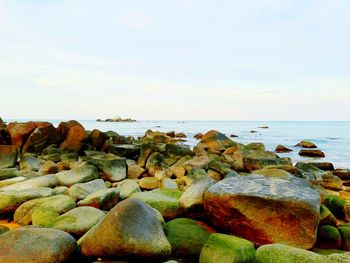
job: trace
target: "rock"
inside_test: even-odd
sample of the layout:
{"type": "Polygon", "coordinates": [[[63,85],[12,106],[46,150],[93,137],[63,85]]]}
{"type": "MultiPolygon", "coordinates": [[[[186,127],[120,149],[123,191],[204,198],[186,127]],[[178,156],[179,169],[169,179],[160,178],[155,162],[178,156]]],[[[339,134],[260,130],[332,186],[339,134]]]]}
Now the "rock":
{"type": "Polygon", "coordinates": [[[25,153],[22,155],[19,165],[20,163],[20,169],[23,170],[34,171],[38,171],[40,168],[40,161],[35,154],[29,153],[25,153]]]}
{"type": "Polygon", "coordinates": [[[63,161],[69,161],[73,160],[74,161],[78,161],[79,157],[78,153],[76,152],[69,152],[65,153],[62,153],[60,156],[60,160],[63,161]]]}
{"type": "Polygon", "coordinates": [[[20,123],[14,122],[12,122],[8,124],[7,129],[11,139],[11,144],[17,146],[17,148],[21,148],[24,143],[24,139],[29,137],[29,136],[36,127],[36,124],[33,122],[20,123]]]}
{"type": "Polygon", "coordinates": [[[136,164],[133,164],[128,166],[128,171],[127,178],[130,179],[137,179],[143,175],[145,171],[145,169],[141,167],[136,164]]]}
{"type": "Polygon", "coordinates": [[[190,156],[184,156],[178,161],[170,167],[170,171],[172,172],[174,176],[178,178],[181,177],[185,176],[186,171],[185,166],[185,164],[186,162],[191,160],[193,158],[190,156]]]}
{"type": "Polygon", "coordinates": [[[53,229],[34,227],[24,227],[12,230],[0,236],[0,262],[13,263],[26,263],[30,262],[41,263],[56,262],[54,263],[66,262],[72,260],[77,252],[78,248],[76,241],[72,236],[62,231],[53,229]]]}
{"type": "Polygon", "coordinates": [[[0,145],[0,169],[5,168],[9,168],[14,167],[17,159],[17,146],[15,145],[0,145]]]}
{"type": "Polygon", "coordinates": [[[294,151],[282,145],[278,145],[275,150],[275,152],[280,153],[287,153],[292,151],[294,151]]]}
{"type": "Polygon", "coordinates": [[[117,156],[122,156],[122,157],[134,159],[135,158],[140,154],[140,145],[130,144],[112,144],[108,146],[108,152],[113,154],[117,156]]]}
{"type": "Polygon", "coordinates": [[[177,138],[187,138],[187,136],[183,133],[176,133],[175,136],[177,138]]]}
{"type": "Polygon", "coordinates": [[[117,188],[116,188],[119,193],[119,195],[120,199],[124,199],[128,198],[134,194],[135,193],[141,192],[139,185],[134,181],[130,179],[126,179],[124,180],[118,184],[117,188]]]}
{"type": "Polygon", "coordinates": [[[147,160],[146,165],[146,169],[148,173],[150,176],[154,176],[157,172],[162,171],[164,171],[169,168],[168,167],[164,162],[164,156],[158,152],[155,152],[151,154],[147,160]]]}
{"type": "Polygon", "coordinates": [[[196,134],[195,134],[193,138],[196,138],[194,139],[198,140],[202,139],[203,135],[202,133],[198,133],[196,134]]]}
{"type": "Polygon", "coordinates": [[[32,215],[36,208],[43,208],[50,209],[54,211],[59,214],[62,214],[76,207],[74,200],[70,197],[65,195],[57,195],[55,196],[40,198],[28,201],[24,203],[15,210],[14,217],[14,222],[23,225],[28,225],[32,223],[32,215]]]}
{"type": "Polygon", "coordinates": [[[208,189],[204,196],[204,206],[208,216],[216,226],[233,234],[247,239],[259,245],[271,243],[282,243],[308,249],[312,247],[315,241],[315,237],[317,226],[319,222],[320,200],[320,196],[315,190],[311,189],[305,180],[297,178],[293,178],[288,180],[279,178],[272,178],[256,175],[250,175],[238,177],[227,178],[217,183],[208,189]],[[226,219],[224,222],[222,218],[226,219]]]}
{"type": "Polygon", "coordinates": [[[118,203],[119,193],[116,188],[112,188],[108,189],[102,189],[93,193],[89,194],[87,197],[77,203],[78,206],[90,206],[103,210],[109,210],[115,206],[118,203]]]}
{"type": "Polygon", "coordinates": [[[6,145],[10,144],[10,137],[7,131],[7,126],[1,119],[0,121],[0,145],[6,145]]]}
{"type": "Polygon", "coordinates": [[[223,134],[214,130],[211,130],[203,135],[200,142],[204,147],[205,150],[210,150],[213,152],[221,152],[234,145],[235,143],[223,134]]]}
{"type": "Polygon", "coordinates": [[[220,162],[221,161],[211,160],[208,164],[208,168],[213,170],[219,173],[223,176],[224,176],[232,171],[229,164],[220,162]]]}
{"type": "Polygon", "coordinates": [[[50,188],[42,187],[38,187],[40,188],[35,188],[16,191],[12,191],[0,192],[0,214],[4,214],[13,212],[22,204],[27,201],[38,198],[51,196],[53,194],[53,190],[50,188]]]}
{"type": "Polygon", "coordinates": [[[10,230],[7,226],[1,225],[0,226],[0,235],[1,235],[9,231],[10,230]]]}
{"type": "Polygon", "coordinates": [[[164,154],[164,163],[170,166],[172,165],[181,159],[182,157],[187,156],[192,156],[193,154],[189,146],[174,144],[167,144],[165,145],[164,154]]]}
{"type": "Polygon", "coordinates": [[[98,150],[100,150],[104,144],[107,139],[109,139],[109,136],[103,132],[97,129],[93,129],[95,130],[92,130],[89,136],[88,141],[93,146],[98,150]]]}
{"type": "Polygon", "coordinates": [[[179,216],[184,212],[179,203],[179,199],[183,193],[181,191],[177,190],[160,189],[156,189],[148,192],[141,192],[133,194],[130,198],[139,200],[144,202],[160,212],[166,221],[167,220],[173,219],[179,216]]]}
{"type": "Polygon", "coordinates": [[[175,136],[175,131],[168,131],[170,132],[166,132],[165,134],[170,137],[174,138],[175,136]]]}
{"type": "Polygon", "coordinates": [[[6,168],[4,169],[0,169],[0,180],[3,180],[17,177],[21,176],[21,175],[17,169],[18,168],[6,168]]]}
{"type": "Polygon", "coordinates": [[[326,189],[328,189],[338,191],[343,190],[343,186],[342,182],[340,178],[330,173],[328,174],[323,176],[322,179],[322,186],[326,189]]]}
{"type": "Polygon", "coordinates": [[[82,147],[84,143],[85,139],[85,130],[83,126],[78,122],[73,120],[66,122],[61,122],[57,128],[59,132],[61,137],[65,139],[64,140],[60,145],[60,149],[67,151],[78,152],[82,147]]]}
{"type": "Polygon", "coordinates": [[[35,209],[34,210],[31,216],[32,224],[34,226],[46,227],[48,224],[60,216],[55,210],[49,208],[39,207],[35,209]]]}
{"type": "Polygon", "coordinates": [[[87,163],[89,164],[93,164],[101,171],[100,176],[104,179],[113,182],[117,182],[122,180],[126,178],[127,172],[127,165],[125,159],[115,159],[111,160],[103,159],[98,159],[96,160],[91,160],[87,163]]]}
{"type": "Polygon", "coordinates": [[[169,178],[164,178],[161,182],[160,188],[163,189],[171,189],[178,190],[179,188],[177,182],[169,178]]]}
{"type": "Polygon", "coordinates": [[[333,174],[337,176],[343,180],[350,180],[350,169],[335,169],[333,172],[333,174]]]}
{"type": "Polygon", "coordinates": [[[96,167],[92,165],[84,165],[77,168],[71,170],[65,171],[60,172],[56,174],[58,181],[59,185],[67,186],[69,187],[77,183],[82,183],[90,181],[96,179],[98,179],[98,173],[96,167]]]}
{"type": "Polygon", "coordinates": [[[339,219],[344,219],[345,217],[344,209],[346,202],[345,200],[338,196],[334,195],[330,195],[324,199],[324,205],[339,219]]]}
{"type": "Polygon", "coordinates": [[[179,200],[180,206],[187,210],[190,209],[195,209],[202,208],[203,202],[204,192],[211,186],[215,183],[215,180],[208,176],[202,176],[204,177],[200,177],[193,182],[190,187],[186,189],[179,200]]]}
{"type": "Polygon", "coordinates": [[[320,210],[320,221],[319,225],[327,225],[336,226],[337,224],[337,220],[330,210],[324,205],[321,205],[320,210]]]}
{"type": "Polygon", "coordinates": [[[51,161],[55,163],[56,163],[60,162],[61,158],[60,154],[58,153],[53,153],[55,154],[43,155],[42,154],[41,159],[45,161],[51,161]]]}
{"type": "Polygon", "coordinates": [[[1,180],[0,183],[0,188],[3,187],[14,184],[25,181],[26,180],[28,179],[26,177],[18,176],[19,177],[14,177],[9,179],[1,180]]]}
{"type": "Polygon", "coordinates": [[[157,178],[153,177],[144,177],[139,181],[139,185],[142,189],[151,190],[159,188],[160,184],[160,182],[157,178]]]}
{"type": "Polygon", "coordinates": [[[316,245],[315,246],[322,249],[339,249],[341,245],[342,240],[339,232],[337,228],[332,226],[327,225],[323,225],[318,228],[318,229],[316,245]]]}
{"type": "Polygon", "coordinates": [[[295,166],[297,168],[302,172],[300,176],[300,177],[304,178],[313,184],[321,184],[322,182],[322,177],[326,175],[327,175],[327,173],[320,169],[310,164],[301,162],[297,162],[295,166]]]}
{"type": "Polygon", "coordinates": [[[171,251],[171,247],[165,236],[162,225],[163,223],[162,219],[158,212],[153,209],[148,205],[140,201],[133,199],[127,199],[116,205],[105,217],[101,222],[97,225],[85,236],[81,242],[80,249],[81,254],[86,257],[141,257],[164,258],[170,255],[171,251]]]}
{"type": "Polygon", "coordinates": [[[290,173],[282,169],[278,169],[271,167],[264,167],[263,169],[259,170],[252,171],[252,174],[256,174],[263,175],[269,177],[280,178],[284,179],[288,179],[293,178],[293,175],[290,173]]]}
{"type": "Polygon", "coordinates": [[[341,254],[332,254],[328,256],[320,255],[313,252],[293,247],[280,244],[271,244],[269,245],[265,245],[258,248],[256,252],[256,263],[273,263],[277,262],[290,263],[296,263],[294,262],[303,263],[336,263],[334,262],[342,263],[349,262],[349,253],[341,254]]]}
{"type": "Polygon", "coordinates": [[[302,141],[295,145],[296,146],[298,146],[304,148],[317,148],[317,147],[313,142],[302,140],[304,141],[302,141]]]}
{"type": "Polygon", "coordinates": [[[96,179],[94,180],[89,182],[83,183],[78,183],[73,185],[68,189],[67,194],[71,197],[72,197],[74,201],[81,200],[87,197],[88,195],[98,191],[106,188],[104,181],[101,179],[96,179]]]}
{"type": "Polygon", "coordinates": [[[333,171],[334,169],[334,167],[332,163],[328,162],[310,162],[312,163],[308,163],[324,171],[333,171]]]}
{"type": "Polygon", "coordinates": [[[300,150],[298,154],[301,156],[312,157],[317,157],[321,158],[325,157],[325,154],[320,150],[313,150],[307,149],[304,149],[300,150]]]}
{"type": "Polygon", "coordinates": [[[58,172],[59,170],[59,168],[57,164],[51,161],[45,161],[41,166],[39,170],[39,173],[43,175],[52,174],[54,174],[58,172]]]}
{"type": "Polygon", "coordinates": [[[204,245],[207,241],[210,235],[216,231],[203,222],[187,218],[177,218],[168,222],[167,223],[165,229],[166,235],[168,240],[171,245],[172,251],[172,256],[181,257],[187,258],[199,255],[204,245]]]}
{"type": "Polygon", "coordinates": [[[101,220],[105,217],[105,213],[102,211],[96,208],[88,206],[84,206],[75,208],[56,218],[46,226],[48,227],[58,229],[66,232],[72,235],[77,236],[82,236],[101,220]]]}
{"type": "Polygon", "coordinates": [[[40,187],[54,187],[57,185],[58,181],[57,177],[54,175],[45,175],[47,176],[43,176],[37,177],[21,182],[11,185],[3,187],[0,188],[0,191],[15,191],[28,189],[40,187]]]}
{"type": "Polygon", "coordinates": [[[247,240],[237,237],[218,233],[210,235],[208,239],[201,252],[200,256],[199,263],[209,263],[214,262],[227,263],[238,262],[255,263],[255,248],[253,243],[247,240]]]}
{"type": "Polygon", "coordinates": [[[350,251],[350,226],[348,227],[342,227],[340,225],[338,229],[340,234],[342,238],[342,249],[349,251],[350,251]]]}
{"type": "Polygon", "coordinates": [[[54,126],[50,123],[46,122],[40,122],[42,123],[37,123],[36,127],[31,133],[22,148],[22,152],[25,153],[27,152],[40,154],[46,147],[52,144],[54,144],[58,142],[60,138],[58,133],[54,126]]]}

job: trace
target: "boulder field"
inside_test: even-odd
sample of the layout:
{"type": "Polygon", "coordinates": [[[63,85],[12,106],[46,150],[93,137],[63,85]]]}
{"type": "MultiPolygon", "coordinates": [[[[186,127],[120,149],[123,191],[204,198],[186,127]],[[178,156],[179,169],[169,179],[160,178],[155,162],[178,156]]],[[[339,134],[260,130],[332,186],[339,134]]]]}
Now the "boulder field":
{"type": "Polygon", "coordinates": [[[313,161],[293,163],[287,153],[293,150],[279,144],[274,152],[266,149],[263,143],[257,142],[244,145],[215,130],[194,135],[199,143],[192,149],[186,145],[187,135],[176,131],[163,132],[147,130],[144,136],[137,138],[123,136],[114,131],[87,130],[77,121],[62,122],[56,127],[47,122],[4,123],[0,118],[0,262],[166,262],[170,263],[295,262],[350,262],[350,170],[334,167],[332,163],[316,160],[326,155],[311,141],[301,141],[293,147],[300,147],[299,155],[313,157],[313,161]]]}

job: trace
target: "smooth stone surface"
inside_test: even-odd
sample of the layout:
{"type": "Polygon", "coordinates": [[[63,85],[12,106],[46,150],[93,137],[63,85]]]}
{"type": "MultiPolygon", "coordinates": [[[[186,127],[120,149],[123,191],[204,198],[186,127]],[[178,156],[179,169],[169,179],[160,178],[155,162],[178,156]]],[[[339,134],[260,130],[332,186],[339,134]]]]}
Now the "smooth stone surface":
{"type": "Polygon", "coordinates": [[[73,260],[73,258],[77,252],[78,248],[76,241],[72,236],[62,231],[53,229],[34,227],[24,227],[15,229],[1,235],[0,236],[0,262],[13,263],[60,263],[66,262],[69,260],[73,260]]]}
{"type": "Polygon", "coordinates": [[[54,175],[48,175],[44,176],[41,176],[37,177],[21,182],[11,185],[3,187],[0,188],[0,191],[16,191],[23,190],[40,187],[54,187],[57,185],[58,181],[57,177],[54,175]]]}
{"type": "Polygon", "coordinates": [[[35,188],[22,190],[18,191],[12,191],[0,192],[0,214],[4,214],[8,213],[13,212],[22,204],[27,201],[38,198],[52,196],[54,191],[50,188],[42,187],[38,187],[40,188],[35,188]]]}
{"type": "Polygon", "coordinates": [[[141,190],[138,184],[138,183],[133,180],[129,179],[126,179],[121,182],[120,182],[116,188],[119,193],[120,200],[121,199],[125,199],[131,196],[135,193],[141,192],[141,190]]]}
{"type": "Polygon", "coordinates": [[[91,165],[84,165],[73,169],[57,173],[56,175],[58,179],[58,184],[61,185],[70,187],[71,186],[77,183],[83,183],[96,179],[98,179],[98,172],[95,166],[91,165]]]}
{"type": "Polygon", "coordinates": [[[133,199],[126,199],[115,206],[105,217],[102,221],[87,233],[82,240],[80,246],[80,251],[83,256],[94,257],[140,257],[163,258],[169,256],[171,252],[171,247],[163,231],[163,220],[159,213],[151,207],[143,202],[133,199]]]}
{"type": "Polygon", "coordinates": [[[319,221],[320,201],[320,196],[316,191],[310,188],[305,180],[297,178],[288,180],[279,178],[269,178],[257,175],[248,175],[239,177],[227,178],[217,183],[208,189],[204,197],[204,206],[209,217],[216,226],[233,234],[247,239],[259,245],[274,243],[282,243],[308,249],[314,245],[316,236],[316,232],[319,221]]]}
{"type": "Polygon", "coordinates": [[[77,203],[78,206],[90,206],[103,210],[109,210],[115,206],[118,202],[119,196],[119,191],[115,188],[109,188],[107,189],[102,189],[96,192],[90,194],[85,198],[77,203]]]}
{"type": "Polygon", "coordinates": [[[141,179],[140,178],[139,185],[142,189],[151,190],[158,188],[159,188],[160,184],[160,182],[157,178],[153,177],[145,177],[141,179]]]}
{"type": "Polygon", "coordinates": [[[316,144],[313,143],[313,142],[302,140],[304,141],[302,141],[295,145],[297,146],[305,148],[317,148],[316,144]]]}
{"type": "Polygon", "coordinates": [[[319,150],[303,149],[301,150],[300,150],[298,154],[301,156],[312,157],[317,157],[321,158],[325,157],[324,151],[323,153],[321,150],[319,150]]]}
{"type": "Polygon", "coordinates": [[[91,207],[85,206],[87,207],[79,207],[75,208],[56,218],[51,222],[47,224],[47,227],[59,229],[75,236],[82,236],[102,219],[105,217],[105,213],[97,208],[91,207]]]}
{"type": "Polygon", "coordinates": [[[237,263],[241,262],[248,263],[255,263],[255,248],[253,243],[247,240],[234,236],[217,233],[210,235],[208,239],[201,252],[200,256],[199,263],[210,263],[215,262],[226,263],[230,263],[234,262],[237,263]]]}
{"type": "Polygon", "coordinates": [[[315,247],[323,249],[338,249],[341,247],[342,239],[341,241],[341,236],[337,228],[333,226],[327,225],[323,225],[318,228],[317,239],[315,246],[315,247]]]}
{"type": "Polygon", "coordinates": [[[28,225],[32,223],[32,215],[35,210],[40,207],[50,209],[54,211],[59,214],[62,214],[76,207],[74,200],[70,197],[65,195],[55,195],[55,196],[40,198],[28,201],[19,206],[16,210],[14,214],[14,222],[18,223],[22,225],[28,225]]]}
{"type": "Polygon", "coordinates": [[[78,183],[73,185],[68,189],[67,194],[71,197],[72,197],[74,201],[81,200],[87,197],[88,195],[103,189],[106,189],[106,185],[102,179],[97,179],[86,183],[78,183]]]}
{"type": "Polygon", "coordinates": [[[199,255],[201,251],[209,236],[216,231],[203,222],[187,218],[177,218],[168,222],[165,229],[167,238],[171,245],[172,249],[172,256],[185,257],[185,258],[199,255]]]}
{"type": "Polygon", "coordinates": [[[7,168],[3,169],[0,169],[0,180],[3,180],[12,178],[17,177],[21,175],[17,168],[7,168]]]}
{"type": "Polygon", "coordinates": [[[92,163],[101,171],[100,176],[105,180],[107,180],[113,182],[117,182],[121,181],[126,178],[128,172],[127,171],[127,167],[126,160],[124,159],[115,159],[111,160],[103,159],[96,159],[88,161],[88,163],[92,163]]]}

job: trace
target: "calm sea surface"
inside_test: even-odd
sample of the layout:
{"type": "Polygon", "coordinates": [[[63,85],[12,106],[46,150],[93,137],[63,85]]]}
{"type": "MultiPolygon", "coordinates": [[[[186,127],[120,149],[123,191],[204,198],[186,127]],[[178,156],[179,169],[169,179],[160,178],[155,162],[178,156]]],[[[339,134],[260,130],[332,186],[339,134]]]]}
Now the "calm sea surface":
{"type": "MultiPolygon", "coordinates": [[[[183,132],[188,136],[186,144],[194,147],[198,142],[192,137],[199,132],[204,133],[212,129],[222,132],[229,136],[233,133],[239,137],[231,139],[244,144],[252,142],[263,142],[268,150],[274,150],[279,143],[294,150],[287,154],[280,154],[280,156],[286,156],[291,157],[294,163],[298,161],[328,161],[333,163],[336,168],[350,168],[350,122],[301,122],[295,121],[291,122],[277,121],[266,122],[254,121],[174,121],[140,121],[132,123],[121,123],[99,122],[88,120],[79,120],[86,129],[91,130],[95,128],[104,131],[112,130],[122,135],[130,135],[135,137],[142,136],[147,129],[163,131],[170,131],[183,132]],[[298,155],[299,148],[293,146],[301,140],[310,140],[317,144],[318,148],[325,152],[327,158],[317,159],[305,158],[298,155]],[[259,126],[268,126],[270,129],[260,129],[259,126]],[[250,133],[253,129],[257,133],[250,133]]],[[[60,120],[47,120],[57,126],[60,120]]],[[[15,120],[4,120],[9,122],[15,120]]],[[[27,121],[25,120],[16,120],[19,121],[27,121]]]]}

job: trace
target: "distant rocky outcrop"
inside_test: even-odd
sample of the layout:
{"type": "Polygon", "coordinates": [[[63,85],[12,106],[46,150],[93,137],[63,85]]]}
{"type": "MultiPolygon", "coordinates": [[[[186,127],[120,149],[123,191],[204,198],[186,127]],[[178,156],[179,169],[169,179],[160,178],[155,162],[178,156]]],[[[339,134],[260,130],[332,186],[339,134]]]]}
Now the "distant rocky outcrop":
{"type": "Polygon", "coordinates": [[[136,120],[130,118],[126,118],[116,117],[115,118],[99,119],[95,120],[98,122],[136,122],[136,120]]]}

